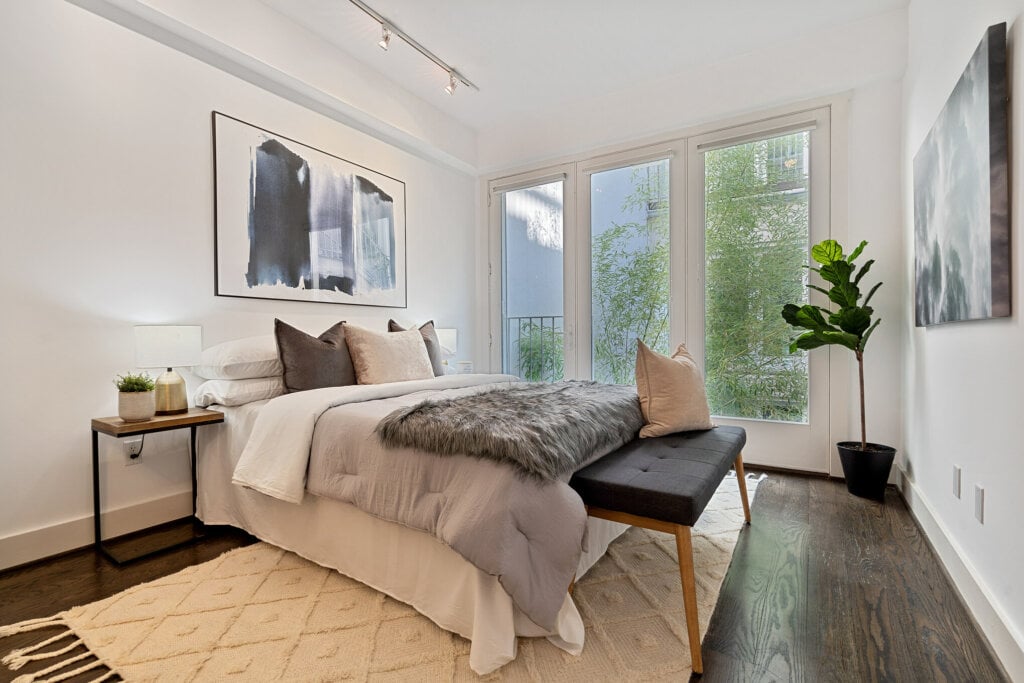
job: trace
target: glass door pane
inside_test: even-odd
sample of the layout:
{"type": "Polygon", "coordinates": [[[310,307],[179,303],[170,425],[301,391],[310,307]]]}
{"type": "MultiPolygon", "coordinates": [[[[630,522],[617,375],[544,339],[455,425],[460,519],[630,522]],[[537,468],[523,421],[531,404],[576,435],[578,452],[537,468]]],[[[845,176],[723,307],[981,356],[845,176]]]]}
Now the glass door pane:
{"type": "Polygon", "coordinates": [[[705,366],[708,397],[713,415],[728,417],[804,423],[808,421],[809,378],[807,353],[790,354],[788,348],[793,331],[779,314],[785,303],[806,302],[810,223],[809,130],[715,149],[705,153],[704,199],[705,207],[705,366]]]}
{"type": "Polygon", "coordinates": [[[592,376],[595,381],[620,384],[633,384],[635,380],[636,339],[640,338],[650,347],[662,353],[669,352],[669,224],[669,159],[616,168],[591,174],[591,286],[592,376]]]}
{"type": "Polygon", "coordinates": [[[527,381],[558,381],[564,376],[563,257],[563,180],[502,193],[501,205],[503,278],[502,295],[502,372],[518,376],[527,381]]]}

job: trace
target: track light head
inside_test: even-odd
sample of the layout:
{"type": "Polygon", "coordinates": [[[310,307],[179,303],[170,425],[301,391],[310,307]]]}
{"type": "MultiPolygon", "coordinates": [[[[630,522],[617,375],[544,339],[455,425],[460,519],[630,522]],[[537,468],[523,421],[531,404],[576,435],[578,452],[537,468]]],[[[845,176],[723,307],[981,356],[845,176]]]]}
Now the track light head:
{"type": "Polygon", "coordinates": [[[349,2],[364,13],[373,21],[379,24],[381,31],[381,39],[376,43],[380,48],[387,51],[392,37],[398,38],[400,42],[411,48],[449,75],[449,82],[443,89],[450,95],[454,95],[456,87],[460,83],[470,89],[479,91],[479,87],[460,73],[457,70],[392,23],[388,18],[382,15],[366,4],[365,0],[349,0],[349,2]]]}

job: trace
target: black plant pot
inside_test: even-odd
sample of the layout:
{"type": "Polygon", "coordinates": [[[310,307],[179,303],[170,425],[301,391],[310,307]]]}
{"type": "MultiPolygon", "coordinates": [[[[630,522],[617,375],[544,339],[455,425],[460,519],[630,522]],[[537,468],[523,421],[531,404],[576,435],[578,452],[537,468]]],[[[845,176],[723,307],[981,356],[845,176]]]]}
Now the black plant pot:
{"type": "Polygon", "coordinates": [[[877,500],[884,500],[884,494],[896,449],[886,445],[867,443],[867,450],[861,450],[861,442],[838,442],[837,446],[848,490],[852,495],[877,500]]]}

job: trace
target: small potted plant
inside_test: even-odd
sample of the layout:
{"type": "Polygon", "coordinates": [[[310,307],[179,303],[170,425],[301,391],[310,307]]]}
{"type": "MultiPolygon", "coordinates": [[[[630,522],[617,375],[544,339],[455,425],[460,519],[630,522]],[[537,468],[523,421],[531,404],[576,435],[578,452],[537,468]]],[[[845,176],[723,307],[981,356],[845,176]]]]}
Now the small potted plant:
{"type": "Polygon", "coordinates": [[[882,500],[896,451],[892,447],[868,442],[866,436],[864,378],[864,351],[869,338],[882,320],[871,321],[874,311],[869,302],[882,283],[874,284],[861,303],[860,283],[875,261],[870,259],[858,268],[854,262],[868,244],[864,241],[848,256],[844,254],[842,246],[834,240],[826,240],[812,247],[811,256],[821,267],[809,267],[831,286],[828,290],[810,283],[809,288],[824,293],[837,309],[833,311],[811,304],[786,304],[782,311],[783,318],[795,328],[806,330],[791,342],[790,353],[829,345],[838,345],[850,349],[857,358],[859,373],[860,417],[860,442],[850,441],[837,443],[847,487],[853,495],[882,500]]]}
{"type": "Polygon", "coordinates": [[[114,383],[119,392],[118,407],[118,416],[126,422],[138,422],[151,419],[155,414],[155,381],[145,372],[135,374],[131,373],[119,375],[115,378],[114,383]]]}

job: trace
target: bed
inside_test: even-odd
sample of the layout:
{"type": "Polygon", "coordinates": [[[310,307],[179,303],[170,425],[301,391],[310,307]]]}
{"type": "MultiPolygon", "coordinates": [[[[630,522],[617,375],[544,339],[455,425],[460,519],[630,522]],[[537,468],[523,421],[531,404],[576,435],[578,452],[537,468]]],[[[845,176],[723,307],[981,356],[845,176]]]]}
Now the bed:
{"type": "MultiPolygon", "coordinates": [[[[208,524],[225,524],[242,528],[256,537],[338,571],[410,605],[443,628],[471,640],[470,665],[477,674],[491,673],[516,657],[516,637],[544,637],[569,653],[578,654],[584,645],[583,621],[570,595],[563,589],[549,625],[541,626],[525,612],[502,583],[509,578],[480,569],[442,539],[439,529],[432,533],[370,513],[345,500],[307,492],[318,468],[331,475],[330,465],[317,461],[314,447],[307,464],[274,457],[284,451],[302,449],[302,438],[295,446],[292,431],[309,430],[311,441],[338,415],[348,414],[352,441],[371,441],[367,431],[380,412],[439,393],[454,392],[515,379],[507,376],[470,375],[378,385],[374,388],[348,387],[250,401],[234,406],[209,405],[225,413],[225,423],[202,430],[199,443],[197,516],[208,524]],[[240,469],[243,453],[254,439],[264,444],[265,462],[256,461],[261,473],[291,467],[291,491],[260,491],[260,474],[243,477],[246,487],[233,482],[253,459],[249,451],[240,469]],[[295,495],[295,472],[301,467],[301,490],[295,495]],[[291,404],[291,417],[274,416],[291,404]],[[322,426],[313,428],[323,414],[322,426]]],[[[563,504],[577,506],[585,530],[574,574],[581,577],[604,553],[609,543],[628,528],[624,525],[587,517],[581,501],[571,492],[563,504]]],[[[381,456],[373,450],[353,457],[365,464],[379,461],[381,456]]],[[[476,459],[466,459],[466,467],[494,467],[493,463],[470,465],[476,459]]],[[[331,443],[343,441],[334,434],[331,443]]],[[[358,490],[349,496],[356,502],[358,490]]]]}

